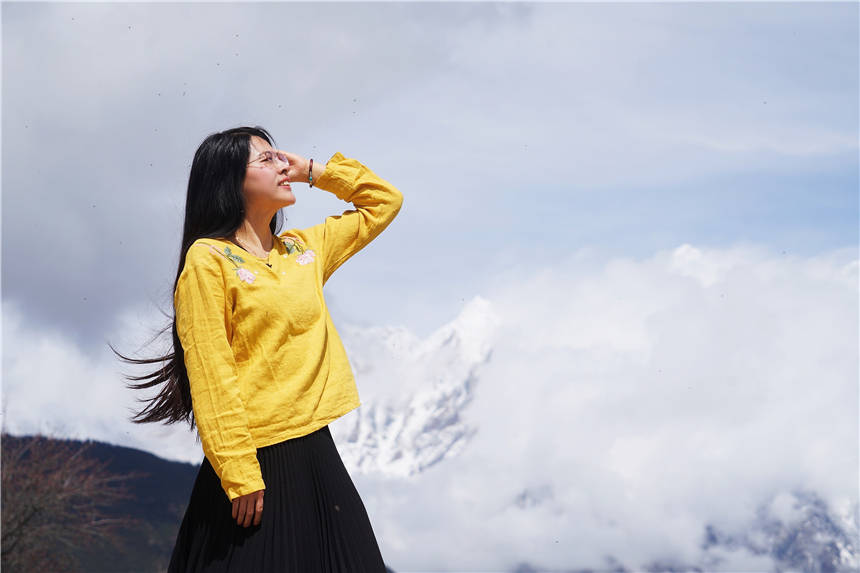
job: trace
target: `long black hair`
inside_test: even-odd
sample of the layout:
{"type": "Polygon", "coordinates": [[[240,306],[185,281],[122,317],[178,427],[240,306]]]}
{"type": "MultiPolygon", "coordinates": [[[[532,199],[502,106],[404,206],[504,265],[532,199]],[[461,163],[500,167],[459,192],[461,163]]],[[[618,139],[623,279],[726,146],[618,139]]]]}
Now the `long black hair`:
{"type": "MultiPolygon", "coordinates": [[[[274,147],[273,139],[263,127],[255,126],[234,128],[209,135],[199,146],[194,156],[188,182],[182,239],[176,275],[173,284],[174,292],[190,246],[199,238],[227,238],[240,227],[245,217],[245,203],[243,187],[250,150],[250,138],[255,135],[264,139],[274,147]]],[[[127,384],[128,388],[139,390],[164,384],[158,394],[151,399],[137,399],[148,404],[142,410],[130,418],[133,423],[143,423],[163,421],[168,425],[182,420],[188,422],[191,429],[195,427],[188,376],[184,362],[184,353],[177,333],[175,308],[168,324],[157,333],[156,338],[172,327],[173,350],[166,355],[140,359],[126,357],[109,344],[111,348],[123,361],[133,364],[163,364],[156,371],[140,376],[123,375],[127,380],[144,381],[136,384],[127,384]]],[[[280,209],[270,221],[270,230],[276,234],[284,221],[280,209]]]]}

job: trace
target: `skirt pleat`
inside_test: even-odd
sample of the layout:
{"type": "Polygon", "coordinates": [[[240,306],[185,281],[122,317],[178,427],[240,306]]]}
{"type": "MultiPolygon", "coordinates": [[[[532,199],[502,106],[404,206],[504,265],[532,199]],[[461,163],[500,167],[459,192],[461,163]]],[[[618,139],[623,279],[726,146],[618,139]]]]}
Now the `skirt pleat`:
{"type": "Polygon", "coordinates": [[[197,475],[171,558],[168,573],[260,572],[297,573],[328,572],[372,572],[385,573],[386,569],[365,507],[339,455],[328,426],[309,434],[257,449],[257,455],[266,487],[261,523],[244,528],[231,517],[232,506],[209,460],[204,458],[197,475]]]}

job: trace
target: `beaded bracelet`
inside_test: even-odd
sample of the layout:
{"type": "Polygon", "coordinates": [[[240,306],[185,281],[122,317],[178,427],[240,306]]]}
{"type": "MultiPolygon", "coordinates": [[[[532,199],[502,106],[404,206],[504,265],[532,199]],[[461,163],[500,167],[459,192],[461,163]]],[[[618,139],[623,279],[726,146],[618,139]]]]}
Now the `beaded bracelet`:
{"type": "Polygon", "coordinates": [[[310,161],[309,172],[309,187],[313,188],[313,177],[312,173],[313,165],[313,160],[311,157],[310,161]]]}

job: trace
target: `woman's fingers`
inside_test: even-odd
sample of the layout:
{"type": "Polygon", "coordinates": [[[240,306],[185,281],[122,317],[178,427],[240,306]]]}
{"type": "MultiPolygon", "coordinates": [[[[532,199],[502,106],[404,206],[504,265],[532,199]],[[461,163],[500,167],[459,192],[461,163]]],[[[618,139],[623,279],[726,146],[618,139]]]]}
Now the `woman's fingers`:
{"type": "Polygon", "coordinates": [[[290,164],[288,171],[288,178],[290,182],[302,182],[307,180],[307,176],[309,160],[297,154],[292,153],[279,149],[278,151],[285,154],[289,160],[290,164]]]}
{"type": "Polygon", "coordinates": [[[252,525],[259,525],[261,522],[263,507],[263,495],[265,490],[257,490],[259,491],[239,497],[233,500],[232,514],[232,518],[236,520],[238,525],[245,527],[252,525]]]}
{"type": "Polygon", "coordinates": [[[244,502],[244,518],[242,524],[243,527],[248,527],[251,523],[253,518],[254,510],[254,505],[251,500],[249,495],[249,498],[246,498],[244,502]]]}
{"type": "Polygon", "coordinates": [[[238,525],[242,525],[246,518],[247,496],[240,496],[233,501],[233,505],[232,516],[236,521],[238,525]]]}
{"type": "Polygon", "coordinates": [[[254,524],[255,526],[261,523],[263,507],[263,491],[259,491],[257,496],[255,505],[256,509],[254,520],[254,524]]]}
{"type": "Polygon", "coordinates": [[[237,525],[241,525],[244,519],[245,509],[245,497],[241,495],[236,501],[237,508],[235,517],[236,519],[237,525]]]}

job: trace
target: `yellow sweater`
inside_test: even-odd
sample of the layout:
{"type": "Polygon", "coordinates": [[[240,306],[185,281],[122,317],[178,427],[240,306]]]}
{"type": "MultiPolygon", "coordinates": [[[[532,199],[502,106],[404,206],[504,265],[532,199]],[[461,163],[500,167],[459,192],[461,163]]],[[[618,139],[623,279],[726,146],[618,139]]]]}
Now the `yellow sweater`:
{"type": "Polygon", "coordinates": [[[274,247],[265,258],[259,258],[224,239],[198,238],[189,249],[174,295],[176,322],[190,385],[193,410],[204,453],[218,475],[229,500],[265,488],[255,449],[311,433],[360,406],[354,375],[324,300],[323,285],[337,268],[381,233],[396,216],[402,205],[402,193],[355,159],[346,158],[339,152],[334,154],[313,186],[352,203],[355,208],[309,228],[288,230],[275,237],[274,247]]]}

